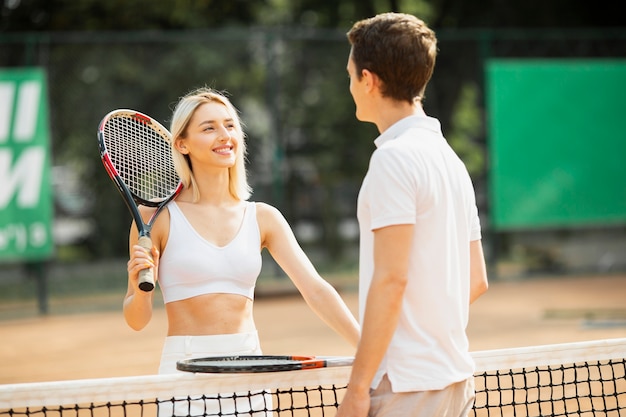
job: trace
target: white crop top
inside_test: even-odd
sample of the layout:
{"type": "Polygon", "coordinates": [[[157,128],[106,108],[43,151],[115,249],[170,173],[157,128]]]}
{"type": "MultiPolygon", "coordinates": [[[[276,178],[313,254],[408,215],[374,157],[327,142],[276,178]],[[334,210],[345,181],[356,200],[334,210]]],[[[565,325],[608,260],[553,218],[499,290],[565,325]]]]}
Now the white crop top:
{"type": "Polygon", "coordinates": [[[223,293],[238,294],[253,299],[256,281],[260,273],[262,262],[260,244],[260,233],[256,216],[256,206],[254,202],[247,202],[241,227],[232,241],[221,248],[207,241],[195,231],[175,202],[170,202],[168,206],[170,217],[169,237],[166,247],[161,256],[159,264],[159,283],[165,303],[181,300],[208,293],[223,293]]]}

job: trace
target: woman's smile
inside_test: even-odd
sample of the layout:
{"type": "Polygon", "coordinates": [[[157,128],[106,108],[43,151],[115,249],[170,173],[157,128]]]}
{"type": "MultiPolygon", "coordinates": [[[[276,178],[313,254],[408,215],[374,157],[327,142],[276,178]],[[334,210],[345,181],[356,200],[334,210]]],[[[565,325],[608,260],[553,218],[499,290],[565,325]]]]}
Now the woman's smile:
{"type": "Polygon", "coordinates": [[[223,146],[219,146],[213,149],[213,153],[214,152],[220,155],[230,156],[232,154],[233,150],[233,146],[231,145],[221,145],[223,146]]]}

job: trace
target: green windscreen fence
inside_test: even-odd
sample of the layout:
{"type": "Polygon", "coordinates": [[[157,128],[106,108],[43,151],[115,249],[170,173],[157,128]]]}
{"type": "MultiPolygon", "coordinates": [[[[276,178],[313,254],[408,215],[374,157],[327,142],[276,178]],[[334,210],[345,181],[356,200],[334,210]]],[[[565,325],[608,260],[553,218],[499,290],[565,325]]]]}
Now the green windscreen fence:
{"type": "Polygon", "coordinates": [[[495,230],[511,230],[549,228],[562,228],[626,224],[626,60],[493,60],[487,63],[486,74],[489,141],[491,222],[495,230]]]}

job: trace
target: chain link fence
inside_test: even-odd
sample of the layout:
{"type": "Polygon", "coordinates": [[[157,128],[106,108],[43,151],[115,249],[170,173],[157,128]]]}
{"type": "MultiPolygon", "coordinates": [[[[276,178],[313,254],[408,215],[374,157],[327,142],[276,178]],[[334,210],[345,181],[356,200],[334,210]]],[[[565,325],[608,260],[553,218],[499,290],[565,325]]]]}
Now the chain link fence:
{"type": "MultiPolygon", "coordinates": [[[[100,164],[96,143],[96,128],[102,116],[114,108],[131,108],[147,113],[167,126],[175,101],[192,88],[207,85],[227,92],[240,111],[248,137],[249,176],[254,189],[253,200],[265,201],[280,208],[291,223],[303,246],[321,268],[355,267],[358,233],[355,222],[356,196],[378,133],[373,125],[359,123],[354,116],[354,106],[348,90],[346,67],[349,48],[343,31],[330,30],[249,28],[212,31],[162,32],[0,33],[0,67],[44,67],[48,77],[53,163],[65,180],[58,180],[55,194],[57,219],[66,223],[83,222],[58,250],[59,260],[126,257],[129,216],[100,164]],[[73,180],[74,187],[63,186],[73,180]]],[[[435,73],[426,94],[425,107],[428,114],[441,119],[445,135],[467,164],[476,185],[484,228],[485,245],[496,276],[509,273],[497,266],[519,256],[515,273],[624,267],[619,260],[601,267],[602,250],[578,263],[552,259],[549,251],[567,241],[592,245],[610,241],[608,251],[622,251],[626,237],[625,227],[570,231],[502,233],[490,230],[488,189],[489,164],[484,64],[491,58],[601,58],[624,59],[626,55],[626,29],[599,30],[438,30],[440,52],[435,73]]]]}

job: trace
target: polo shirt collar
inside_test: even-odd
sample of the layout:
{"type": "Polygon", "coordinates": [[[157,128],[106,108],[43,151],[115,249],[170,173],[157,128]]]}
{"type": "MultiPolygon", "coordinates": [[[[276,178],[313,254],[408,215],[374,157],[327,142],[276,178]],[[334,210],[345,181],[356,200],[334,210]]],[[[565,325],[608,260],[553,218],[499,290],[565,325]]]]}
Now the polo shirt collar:
{"type": "Polygon", "coordinates": [[[413,128],[420,128],[430,130],[436,133],[441,133],[441,126],[439,120],[429,116],[413,115],[414,116],[409,116],[400,120],[391,126],[374,140],[376,147],[380,147],[385,143],[396,138],[402,134],[407,130],[413,128]]]}

